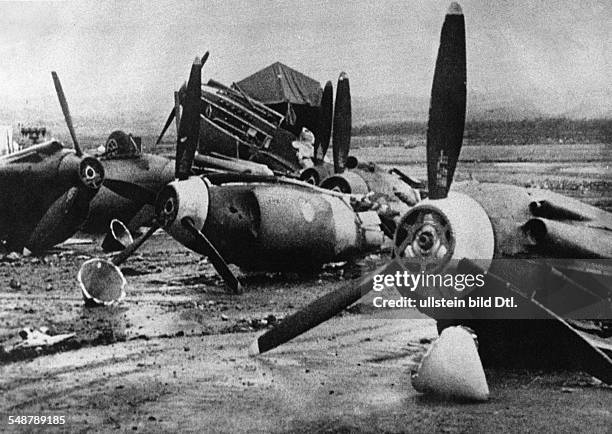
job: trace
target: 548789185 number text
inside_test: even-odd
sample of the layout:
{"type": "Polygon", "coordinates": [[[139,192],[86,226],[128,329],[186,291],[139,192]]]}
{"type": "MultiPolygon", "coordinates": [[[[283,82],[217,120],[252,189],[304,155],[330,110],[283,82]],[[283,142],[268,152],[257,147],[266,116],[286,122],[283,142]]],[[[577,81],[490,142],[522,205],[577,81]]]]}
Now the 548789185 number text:
{"type": "Polygon", "coordinates": [[[22,425],[61,425],[65,424],[66,420],[65,415],[45,415],[41,416],[37,415],[9,415],[8,418],[8,424],[11,425],[15,424],[22,425]]]}

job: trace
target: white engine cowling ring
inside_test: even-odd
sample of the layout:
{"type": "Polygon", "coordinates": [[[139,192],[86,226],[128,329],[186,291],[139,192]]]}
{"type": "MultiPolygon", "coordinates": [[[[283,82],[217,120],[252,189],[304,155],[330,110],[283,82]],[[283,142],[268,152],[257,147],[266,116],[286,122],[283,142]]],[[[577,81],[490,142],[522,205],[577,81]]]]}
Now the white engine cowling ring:
{"type": "Polygon", "coordinates": [[[202,229],[206,221],[208,215],[209,197],[208,187],[202,178],[193,176],[185,180],[179,180],[171,182],[162,190],[158,196],[156,206],[156,215],[162,227],[176,239],[183,242],[192,238],[191,233],[183,227],[181,222],[184,217],[190,218],[198,230],[202,229]]]}
{"type": "Polygon", "coordinates": [[[427,199],[420,202],[401,218],[396,230],[394,238],[394,257],[406,258],[406,263],[427,263],[425,270],[433,273],[451,272],[459,260],[466,258],[475,261],[485,269],[489,267],[494,254],[495,245],[493,227],[485,211],[478,202],[465,194],[454,192],[450,192],[447,198],[434,200],[427,199]]]}

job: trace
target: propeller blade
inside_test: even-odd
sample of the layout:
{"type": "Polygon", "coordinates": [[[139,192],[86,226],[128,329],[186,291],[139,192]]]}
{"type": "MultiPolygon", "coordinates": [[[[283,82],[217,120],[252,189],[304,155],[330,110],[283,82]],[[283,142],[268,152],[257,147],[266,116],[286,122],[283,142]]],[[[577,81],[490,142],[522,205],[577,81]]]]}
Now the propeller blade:
{"type": "Polygon", "coordinates": [[[253,342],[249,349],[249,355],[254,356],[269,351],[311,329],[331,318],[357,301],[371,290],[375,274],[391,273],[391,269],[397,269],[397,263],[393,261],[362,278],[358,283],[352,282],[314,301],[299,311],[286,318],[276,326],[262,335],[253,342]]]}
{"type": "Polygon", "coordinates": [[[324,88],[321,100],[319,115],[319,121],[318,125],[319,133],[314,146],[314,153],[315,159],[318,159],[318,149],[321,148],[321,160],[323,160],[328,150],[331,136],[333,116],[333,86],[331,81],[327,81],[324,88]]]}
{"type": "Polygon", "coordinates": [[[188,246],[195,251],[207,257],[211,262],[215,269],[223,279],[227,286],[231,289],[233,293],[238,294],[242,293],[242,286],[236,277],[229,268],[225,261],[213,245],[204,235],[201,231],[197,229],[190,218],[186,217],[181,220],[181,224],[196,238],[196,243],[192,246],[188,246]]]}
{"type": "Polygon", "coordinates": [[[335,173],[341,173],[344,171],[349,154],[350,148],[352,119],[351,118],[351,100],[348,74],[342,72],[339,77],[336,92],[336,97],[333,124],[332,147],[335,173]]]}
{"type": "Polygon", "coordinates": [[[154,206],[157,193],[135,183],[121,180],[107,178],[104,180],[103,185],[115,193],[138,204],[150,204],[154,206]]]}
{"type": "Polygon", "coordinates": [[[155,143],[155,145],[156,145],[160,144],[167,130],[171,124],[174,119],[175,115],[175,108],[173,106],[173,108],[169,114],[169,115],[159,136],[155,143]]]}
{"type": "Polygon", "coordinates": [[[59,78],[56,72],[52,70],[52,76],[55,88],[65,120],[71,136],[76,155],[80,157],[83,153],[78,143],[73,125],[72,119],[64,92],[63,91],[59,78]]]}
{"type": "Polygon", "coordinates": [[[65,240],[74,234],[87,218],[89,211],[89,204],[91,197],[91,193],[87,188],[71,187],[51,205],[34,229],[26,246],[31,251],[36,253],[41,252],[65,240]]]}
{"type": "Polygon", "coordinates": [[[180,128],[181,115],[181,111],[180,92],[175,90],[174,95],[174,110],[175,126],[177,134],[178,136],[178,132],[180,128]]]}
{"type": "Polygon", "coordinates": [[[201,72],[203,64],[208,58],[209,53],[207,51],[202,59],[196,57],[192,65],[189,79],[187,85],[186,94],[183,103],[183,111],[179,125],[179,131],[177,137],[177,148],[175,176],[179,179],[186,179],[190,176],[194,157],[199,145],[200,121],[201,89],[201,72]]]}
{"type": "Polygon", "coordinates": [[[438,199],[446,197],[451,185],[461,148],[464,129],[466,109],[466,60],[465,27],[464,17],[460,6],[453,2],[449,8],[442,29],[439,49],[435,69],[431,95],[427,136],[427,163],[429,198],[438,199]]]}
{"type": "Polygon", "coordinates": [[[121,264],[127,259],[147,240],[151,237],[156,230],[160,228],[160,227],[157,223],[153,223],[149,230],[142,235],[134,241],[129,245],[122,251],[112,259],[112,263],[117,266],[121,264]]]}

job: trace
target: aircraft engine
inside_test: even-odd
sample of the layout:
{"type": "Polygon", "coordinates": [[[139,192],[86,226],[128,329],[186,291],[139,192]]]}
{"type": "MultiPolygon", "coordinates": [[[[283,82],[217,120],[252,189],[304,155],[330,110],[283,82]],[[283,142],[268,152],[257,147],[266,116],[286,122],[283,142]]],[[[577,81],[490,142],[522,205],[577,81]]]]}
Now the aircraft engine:
{"type": "Polygon", "coordinates": [[[24,246],[31,252],[39,253],[67,239],[81,227],[88,215],[90,202],[100,188],[104,179],[104,168],[96,158],[79,156],[74,153],[68,153],[62,159],[57,170],[57,182],[65,188],[65,192],[54,200],[49,206],[45,213],[35,226],[24,246]]]}
{"type": "Polygon", "coordinates": [[[370,190],[364,178],[355,172],[349,171],[345,171],[345,172],[331,176],[322,181],[320,186],[326,189],[333,190],[348,194],[367,194],[370,190]]]}
{"type": "Polygon", "coordinates": [[[196,228],[200,229],[203,227],[208,215],[209,197],[208,188],[203,179],[199,177],[191,177],[187,179],[176,181],[170,183],[162,189],[157,198],[155,208],[159,224],[171,235],[180,242],[184,243],[192,238],[191,233],[180,222],[186,217],[190,219],[196,228]]]}
{"type": "Polygon", "coordinates": [[[493,257],[494,251],[494,234],[492,225],[484,209],[473,199],[465,194],[450,192],[446,198],[434,200],[423,200],[402,217],[397,227],[394,239],[394,255],[402,258],[406,258],[408,263],[414,262],[425,266],[425,270],[433,273],[450,272],[457,265],[457,261],[466,258],[477,261],[487,269],[493,257]]]}
{"type": "Polygon", "coordinates": [[[92,190],[98,190],[102,184],[104,176],[104,170],[102,165],[98,159],[90,157],[84,157],[79,166],[79,177],[82,184],[88,188],[92,190]]]}
{"type": "Polygon", "coordinates": [[[99,160],[93,157],[83,156],[79,157],[73,153],[68,153],[61,160],[58,170],[58,178],[64,181],[68,185],[81,185],[89,190],[97,191],[101,186],[104,179],[104,169],[99,160]]]}
{"type": "Polygon", "coordinates": [[[317,165],[304,169],[300,174],[299,179],[301,180],[317,186],[319,185],[321,181],[327,178],[333,174],[333,169],[331,165],[317,165]]]}

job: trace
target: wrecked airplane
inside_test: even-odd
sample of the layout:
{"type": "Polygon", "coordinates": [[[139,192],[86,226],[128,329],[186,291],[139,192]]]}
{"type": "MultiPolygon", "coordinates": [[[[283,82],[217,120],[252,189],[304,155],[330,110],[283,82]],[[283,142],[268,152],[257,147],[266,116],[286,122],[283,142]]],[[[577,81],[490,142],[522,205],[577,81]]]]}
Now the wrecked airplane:
{"type": "Polygon", "coordinates": [[[427,139],[428,199],[422,201],[400,219],[394,238],[394,261],[359,281],[328,294],[292,315],[254,341],[249,351],[254,355],[268,351],[328,319],[355,302],[372,289],[373,276],[403,270],[429,273],[478,274],[484,276],[484,287],[465,292],[452,288],[429,288],[421,286],[413,293],[405,287],[395,286],[404,297],[423,297],[434,295],[442,299],[483,295],[514,298],[519,305],[512,315],[474,308],[454,311],[454,317],[442,309],[426,309],[425,313],[438,320],[439,330],[454,324],[466,325],[475,331],[479,342],[479,353],[485,365],[537,366],[560,366],[580,369],[612,385],[612,361],[604,346],[578,331],[568,318],[595,318],[598,325],[609,324],[612,313],[609,263],[596,260],[612,258],[612,215],[601,210],[544,190],[529,189],[501,184],[469,182],[451,186],[462,143],[466,108],[466,70],[464,17],[459,5],[453,2],[444,21],[432,87],[427,139]]]}
{"type": "Polygon", "coordinates": [[[97,196],[92,200],[90,213],[83,227],[83,232],[98,234],[108,233],[101,246],[107,251],[120,249],[115,243],[112,234],[108,231],[111,220],[116,219],[126,222],[127,226],[132,233],[136,233],[141,226],[150,225],[154,217],[154,208],[147,204],[146,198],[140,198],[136,195],[128,199],[113,192],[113,188],[135,185],[143,191],[157,192],[174,178],[174,162],[162,156],[143,152],[135,139],[122,131],[114,131],[109,136],[104,146],[99,149],[98,159],[104,167],[106,178],[97,196]]]}
{"type": "Polygon", "coordinates": [[[34,253],[40,253],[67,239],[77,231],[86,220],[91,202],[100,188],[104,179],[104,168],[98,159],[84,154],[77,140],[66,100],[57,74],[52,72],[54,83],[72,140],[74,150],[65,149],[58,141],[51,141],[29,147],[0,157],[0,200],[3,205],[0,215],[0,237],[4,242],[7,250],[21,253],[25,249],[34,253]]]}
{"type": "MultiPolygon", "coordinates": [[[[193,65],[186,90],[182,115],[177,115],[179,127],[175,172],[176,180],[164,187],[157,197],[136,185],[110,183],[109,188],[125,197],[147,201],[156,208],[156,224],[146,233],[123,251],[111,264],[98,259],[86,262],[78,275],[85,294],[95,297],[96,288],[106,291],[108,287],[122,288],[125,283],[117,266],[122,262],[160,226],[185,246],[208,258],[232,292],[241,292],[241,284],[228,267],[228,262],[247,269],[282,270],[309,270],[329,262],[340,261],[378,249],[384,240],[377,211],[355,212],[347,195],[319,188],[297,180],[271,176],[224,172],[197,176],[192,173],[200,136],[201,61],[198,57],[193,65]]],[[[121,288],[110,291],[121,295],[121,288]]]]}
{"type": "MultiPolygon", "coordinates": [[[[347,73],[341,73],[338,82],[335,105],[332,84],[328,82],[322,91],[318,82],[278,62],[228,87],[212,80],[202,87],[200,113],[200,142],[197,155],[218,157],[222,156],[239,158],[266,165],[276,174],[296,178],[327,189],[366,197],[361,207],[386,207],[393,210],[383,216],[383,228],[387,236],[392,238],[397,218],[420,200],[419,191],[423,186],[421,182],[395,169],[388,171],[372,163],[362,163],[350,155],[352,117],[349,79],[347,73]],[[326,156],[331,140],[333,163],[326,156]],[[314,130],[314,137],[309,131],[302,128],[314,130]]],[[[157,141],[159,144],[175,117],[172,110],[157,141]]],[[[185,86],[179,92],[179,103],[184,102],[185,86]]]]}

